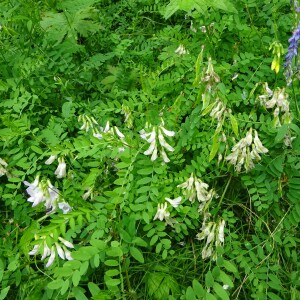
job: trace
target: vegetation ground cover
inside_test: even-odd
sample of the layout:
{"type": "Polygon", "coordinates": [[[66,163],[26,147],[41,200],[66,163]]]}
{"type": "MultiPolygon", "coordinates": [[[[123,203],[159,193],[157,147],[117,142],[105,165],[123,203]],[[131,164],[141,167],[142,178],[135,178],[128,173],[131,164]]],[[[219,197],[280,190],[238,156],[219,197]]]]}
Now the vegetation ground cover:
{"type": "Polygon", "coordinates": [[[0,113],[0,191],[1,201],[0,278],[1,284],[0,299],[44,300],[51,299],[208,299],[300,299],[300,272],[299,265],[300,177],[299,78],[298,43],[300,32],[298,1],[270,0],[170,0],[2,0],[0,4],[0,113]]]}

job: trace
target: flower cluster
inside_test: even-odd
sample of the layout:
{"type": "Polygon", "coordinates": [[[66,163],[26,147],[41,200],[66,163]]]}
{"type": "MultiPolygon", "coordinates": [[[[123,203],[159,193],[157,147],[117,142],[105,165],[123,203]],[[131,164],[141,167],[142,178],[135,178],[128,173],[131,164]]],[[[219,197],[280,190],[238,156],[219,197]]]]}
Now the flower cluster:
{"type": "Polygon", "coordinates": [[[119,138],[124,142],[123,140],[125,137],[123,133],[122,134],[118,128],[119,127],[114,126],[110,127],[109,121],[107,121],[105,128],[101,127],[100,128],[99,130],[95,128],[93,130],[93,136],[99,139],[100,139],[104,136],[101,134],[106,133],[107,133],[113,136],[117,136],[119,138]]]}
{"type": "Polygon", "coordinates": [[[23,183],[28,187],[26,191],[30,197],[26,201],[33,203],[32,208],[45,201],[45,207],[48,214],[52,213],[58,206],[63,212],[65,214],[71,211],[71,207],[65,202],[59,202],[59,192],[57,188],[53,186],[49,180],[45,181],[39,181],[39,177],[37,176],[32,184],[26,181],[23,183]]]}
{"type": "Polygon", "coordinates": [[[294,31],[291,38],[287,41],[289,42],[288,52],[285,58],[285,62],[284,67],[286,70],[286,76],[287,84],[290,85],[292,81],[292,75],[293,71],[292,68],[292,64],[293,58],[297,56],[298,54],[298,42],[300,38],[300,26],[298,26],[294,31]]]}
{"type": "Polygon", "coordinates": [[[161,120],[161,124],[158,126],[150,126],[146,123],[145,129],[140,130],[140,135],[142,139],[146,140],[150,145],[148,149],[143,153],[146,155],[151,155],[151,160],[153,161],[157,159],[158,155],[158,147],[157,138],[160,145],[160,152],[163,159],[165,163],[171,162],[170,161],[165,151],[165,149],[173,153],[174,149],[174,148],[168,144],[165,140],[164,135],[169,137],[173,137],[176,133],[174,131],[170,131],[164,128],[164,122],[165,121],[161,120]],[[150,128],[152,128],[151,132],[145,132],[150,128]]]}
{"type": "MultiPolygon", "coordinates": [[[[59,157],[58,159],[58,163],[59,163],[57,168],[55,172],[55,174],[57,177],[58,178],[64,178],[66,175],[66,164],[63,157],[59,157]]],[[[55,155],[51,155],[45,162],[46,165],[49,165],[53,163],[57,158],[57,156],[55,155]]]]}
{"type": "Polygon", "coordinates": [[[168,203],[170,203],[172,207],[177,208],[182,200],[182,197],[178,197],[174,199],[166,198],[164,199],[168,202],[160,203],[158,205],[156,215],[155,214],[154,220],[158,219],[161,221],[165,220],[167,223],[167,224],[171,225],[173,224],[173,220],[170,217],[170,213],[167,209],[168,207],[168,203]]]}
{"type": "Polygon", "coordinates": [[[8,165],[4,160],[0,158],[0,177],[7,174],[7,170],[6,168],[8,165]]]}
{"type": "Polygon", "coordinates": [[[216,260],[217,256],[216,247],[221,246],[224,244],[224,235],[225,221],[222,219],[219,220],[219,222],[208,222],[207,224],[206,220],[211,216],[207,214],[204,221],[202,225],[201,232],[197,234],[196,239],[201,240],[202,240],[206,239],[206,243],[202,251],[202,258],[205,259],[212,256],[213,260],[216,260]]]}
{"type": "MultiPolygon", "coordinates": [[[[40,251],[42,254],[41,260],[43,260],[48,257],[49,257],[48,262],[47,260],[46,268],[50,267],[53,263],[57,254],[61,259],[65,260],[73,260],[73,259],[70,252],[67,248],[74,248],[73,244],[66,240],[61,237],[58,237],[58,240],[64,245],[61,245],[58,241],[53,244],[50,248],[47,244],[46,240],[46,236],[39,237],[40,243],[35,245],[33,249],[27,254],[32,255],[37,255],[40,251]]],[[[39,238],[35,237],[36,241],[39,238]]],[[[52,237],[54,236],[50,234],[51,238],[52,237]]]]}
{"type": "Polygon", "coordinates": [[[211,57],[209,57],[208,61],[208,65],[205,74],[201,80],[203,82],[207,82],[208,84],[207,88],[208,88],[209,91],[211,87],[214,83],[216,83],[220,82],[220,78],[214,70],[214,69],[211,57]]]}
{"type": "Polygon", "coordinates": [[[192,173],[188,180],[185,182],[177,186],[178,187],[184,189],[183,193],[188,199],[192,203],[194,203],[196,198],[200,202],[199,209],[198,207],[199,212],[204,212],[207,208],[213,197],[218,198],[218,196],[214,190],[215,189],[212,189],[208,190],[209,186],[209,185],[205,183],[198,178],[192,173]]]}
{"type": "Polygon", "coordinates": [[[261,105],[268,109],[273,108],[274,108],[274,126],[276,127],[281,126],[281,123],[286,124],[290,123],[291,121],[291,113],[290,115],[288,96],[284,88],[281,89],[277,88],[274,92],[268,87],[267,82],[264,86],[265,92],[265,94],[259,96],[260,102],[261,105]],[[281,120],[279,116],[279,115],[281,114],[281,120]]]}
{"type": "Polygon", "coordinates": [[[254,168],[254,161],[259,161],[261,158],[259,154],[267,153],[268,149],[263,146],[259,138],[256,130],[254,130],[254,140],[251,127],[247,133],[245,138],[243,138],[236,144],[234,146],[231,153],[225,159],[229,161],[230,164],[234,165],[237,172],[240,172],[243,166],[247,172],[253,168],[254,168]]]}
{"type": "Polygon", "coordinates": [[[80,122],[81,120],[83,123],[83,124],[80,129],[81,130],[86,130],[84,131],[88,132],[90,128],[94,129],[94,125],[98,125],[97,121],[92,117],[86,116],[88,115],[83,114],[78,117],[78,121],[80,122]]]}
{"type": "Polygon", "coordinates": [[[184,46],[182,44],[180,45],[179,46],[175,51],[176,54],[181,55],[189,54],[188,50],[186,50],[184,46]]]}

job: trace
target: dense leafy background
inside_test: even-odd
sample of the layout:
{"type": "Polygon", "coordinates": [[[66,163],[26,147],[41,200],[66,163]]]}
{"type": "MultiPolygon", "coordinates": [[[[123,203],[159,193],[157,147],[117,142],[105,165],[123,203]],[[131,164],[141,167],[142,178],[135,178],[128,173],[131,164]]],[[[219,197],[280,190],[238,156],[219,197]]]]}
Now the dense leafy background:
{"type": "Polygon", "coordinates": [[[0,4],[0,96],[0,158],[8,163],[0,180],[1,210],[0,268],[1,290],[0,299],[226,299],[300,299],[299,259],[300,177],[299,173],[300,135],[298,101],[299,88],[296,67],[292,84],[287,86],[283,68],[284,54],[279,57],[280,70],[277,74],[271,67],[274,56],[270,47],[274,41],[281,43],[286,54],[290,36],[299,23],[294,4],[286,0],[263,1],[151,0],[47,0],[41,1],[2,0],[0,4]],[[215,249],[215,257],[201,258],[205,241],[195,239],[201,231],[204,214],[198,211],[198,202],[191,203],[178,186],[187,180],[192,173],[213,188],[219,196],[214,198],[206,209],[211,215],[211,221],[225,220],[225,242],[215,249]],[[225,158],[237,142],[245,137],[250,128],[257,131],[263,144],[269,150],[250,172],[236,172],[225,158]],[[73,208],[67,215],[59,209],[47,215],[43,203],[31,208],[23,181],[33,182],[38,174],[44,183],[48,178],[59,191],[60,197],[73,208]],[[166,129],[175,131],[175,136],[166,139],[176,150],[167,154],[171,162],[165,164],[160,156],[154,161],[142,153],[149,148],[139,133],[147,124],[160,127],[162,120],[166,129]],[[260,105],[259,96],[266,94],[265,81],[273,91],[286,88],[292,121],[281,121],[281,126],[275,126],[273,109],[260,105]],[[71,253],[73,260],[65,261],[56,256],[53,264],[47,269],[41,257],[27,254],[44,239],[50,248],[57,241],[59,236],[75,244],[71,253]],[[158,204],[180,196],[184,197],[179,208],[168,207],[174,225],[155,219],[158,204]],[[108,121],[126,136],[121,140],[115,131],[103,133],[102,139],[94,138],[92,129],[85,131],[82,125],[93,117],[97,123],[93,127],[99,134],[108,121]],[[58,161],[50,165],[44,163],[52,155],[64,157],[68,172],[63,179],[54,175],[58,161]],[[227,107],[221,121],[213,117],[212,111],[219,100],[227,107]],[[215,73],[205,80],[205,73],[211,64],[215,73]],[[292,140],[289,146],[284,141],[290,136],[292,140]],[[181,44],[186,53],[177,52],[181,44]]]}

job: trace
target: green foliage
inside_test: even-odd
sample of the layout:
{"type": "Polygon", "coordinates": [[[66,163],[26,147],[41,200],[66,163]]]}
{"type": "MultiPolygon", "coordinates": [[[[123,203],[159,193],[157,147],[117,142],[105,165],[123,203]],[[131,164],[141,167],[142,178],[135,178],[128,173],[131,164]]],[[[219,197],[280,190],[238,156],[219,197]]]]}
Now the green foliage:
{"type": "Polygon", "coordinates": [[[274,45],[286,51],[291,33],[298,25],[299,17],[288,1],[203,0],[187,1],[129,0],[125,1],[69,0],[26,1],[4,0],[0,2],[0,64],[1,68],[0,89],[0,176],[1,216],[0,263],[1,299],[95,299],[300,299],[298,250],[300,213],[300,167],[299,88],[297,72],[293,75],[292,85],[286,85],[283,53],[269,46],[274,45]],[[271,63],[276,56],[276,67],[271,63]]]}

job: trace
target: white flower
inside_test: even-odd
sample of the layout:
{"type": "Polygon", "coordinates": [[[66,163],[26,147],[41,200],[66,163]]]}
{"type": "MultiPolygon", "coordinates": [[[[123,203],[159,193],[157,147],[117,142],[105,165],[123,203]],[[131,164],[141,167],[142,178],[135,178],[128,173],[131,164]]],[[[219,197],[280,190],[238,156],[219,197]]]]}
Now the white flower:
{"type": "Polygon", "coordinates": [[[56,158],[56,155],[51,155],[45,162],[46,165],[49,165],[53,163],[56,158]]]}
{"type": "Polygon", "coordinates": [[[9,166],[8,165],[4,160],[0,158],[0,164],[5,167],[9,166]]]}
{"type": "Polygon", "coordinates": [[[55,244],[56,248],[56,250],[60,258],[64,260],[65,258],[65,254],[61,246],[56,242],[55,244]]]}
{"type": "Polygon", "coordinates": [[[162,147],[161,154],[163,159],[165,163],[166,163],[170,162],[170,160],[167,155],[163,148],[162,147]]]}
{"type": "Polygon", "coordinates": [[[39,180],[38,175],[33,183],[30,183],[26,181],[24,181],[24,184],[29,187],[26,190],[30,197],[26,200],[33,203],[32,207],[34,207],[38,205],[39,203],[43,202],[46,198],[43,192],[39,186],[39,180]]]}
{"type": "Polygon", "coordinates": [[[166,129],[162,126],[160,126],[160,130],[161,128],[165,135],[166,135],[170,137],[172,137],[176,134],[175,133],[174,131],[170,131],[166,129]]]}
{"type": "Polygon", "coordinates": [[[224,285],[222,286],[224,290],[228,290],[229,286],[230,285],[224,285]]]}
{"type": "Polygon", "coordinates": [[[62,157],[58,159],[59,163],[59,164],[55,172],[55,174],[57,177],[58,178],[62,178],[66,176],[66,164],[63,157],[62,157]]]}
{"type": "Polygon", "coordinates": [[[158,204],[157,212],[154,218],[154,220],[159,219],[161,221],[165,220],[169,218],[170,214],[167,210],[167,202],[163,203],[165,204],[158,204]]]}
{"type": "Polygon", "coordinates": [[[44,245],[44,247],[43,254],[41,258],[41,260],[43,260],[51,254],[51,251],[46,242],[45,240],[44,245]]]}
{"type": "Polygon", "coordinates": [[[64,248],[65,258],[68,260],[73,260],[72,255],[71,257],[71,252],[64,247],[62,248],[64,248]]]}
{"type": "Polygon", "coordinates": [[[174,208],[178,207],[182,199],[182,197],[178,197],[174,199],[166,198],[164,199],[167,200],[174,208]]]}
{"type": "Polygon", "coordinates": [[[156,144],[156,140],[153,140],[151,143],[149,148],[145,151],[144,150],[144,155],[148,155],[152,154],[155,148],[157,148],[156,144]]]}
{"type": "MultiPolygon", "coordinates": [[[[174,148],[165,141],[163,134],[167,136],[171,137],[175,135],[175,131],[170,131],[163,127],[165,121],[161,120],[161,124],[157,127],[156,126],[152,126],[152,128],[151,132],[147,132],[144,128],[139,132],[142,139],[146,140],[150,144],[149,148],[145,151],[144,152],[145,155],[151,155],[151,159],[152,161],[156,160],[158,156],[158,151],[157,134],[158,132],[158,139],[160,146],[161,157],[162,157],[165,163],[170,162],[170,161],[164,149],[164,148],[169,151],[173,152],[174,148]]],[[[146,124],[145,128],[147,129],[149,128],[149,124],[146,123],[146,124]]]]}
{"type": "Polygon", "coordinates": [[[255,131],[254,144],[258,153],[267,153],[268,151],[268,149],[263,146],[258,136],[258,134],[256,130],[255,131]]]}
{"type": "Polygon", "coordinates": [[[179,46],[175,51],[176,54],[181,55],[188,54],[189,52],[185,49],[183,45],[182,44],[180,45],[179,46]]]}
{"type": "Polygon", "coordinates": [[[102,139],[103,135],[102,137],[102,134],[96,131],[93,131],[93,135],[95,138],[102,139]]]}
{"type": "Polygon", "coordinates": [[[74,245],[68,241],[62,238],[63,237],[58,237],[58,238],[66,247],[70,248],[74,248],[74,245]]]}
{"type": "Polygon", "coordinates": [[[60,202],[58,205],[58,206],[63,212],[63,214],[65,214],[69,213],[72,209],[70,205],[68,203],[64,202],[60,202]]]}
{"type": "Polygon", "coordinates": [[[219,224],[218,231],[218,239],[220,243],[224,243],[224,234],[225,220],[221,220],[219,224]]]}
{"type": "Polygon", "coordinates": [[[126,137],[124,135],[124,134],[120,132],[120,131],[115,125],[114,128],[115,132],[121,139],[126,137]]]}
{"type": "Polygon", "coordinates": [[[47,263],[45,267],[47,268],[51,266],[53,264],[56,254],[54,246],[52,246],[51,250],[51,254],[47,263]]]}
{"type": "Polygon", "coordinates": [[[31,255],[36,255],[38,252],[40,248],[40,244],[36,245],[35,245],[33,249],[27,254],[31,255]]]}

